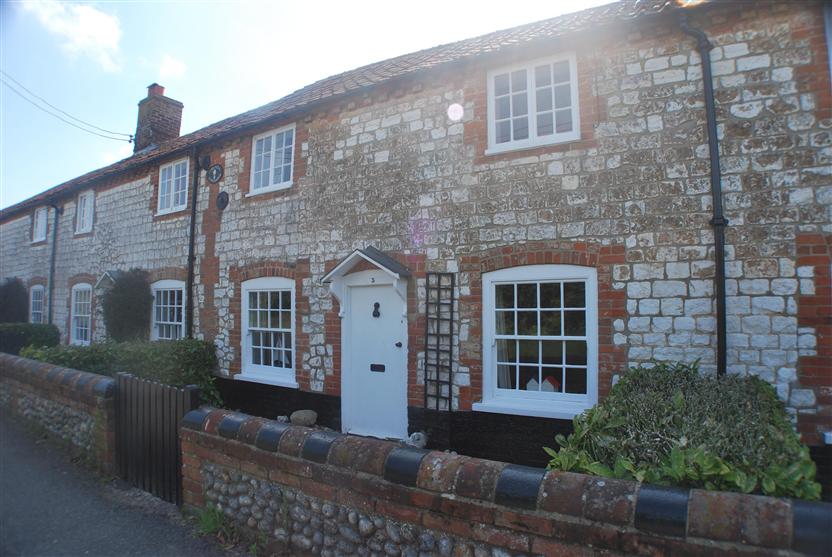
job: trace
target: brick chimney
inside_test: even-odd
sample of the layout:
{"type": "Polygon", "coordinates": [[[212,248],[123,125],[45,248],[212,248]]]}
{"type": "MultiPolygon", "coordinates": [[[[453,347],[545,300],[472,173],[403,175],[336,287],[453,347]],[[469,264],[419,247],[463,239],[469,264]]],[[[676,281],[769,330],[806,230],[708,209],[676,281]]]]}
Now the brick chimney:
{"type": "Polygon", "coordinates": [[[148,88],[148,95],[138,103],[138,115],[136,131],[134,141],[134,152],[138,152],[151,145],[158,145],[166,141],[179,137],[183,104],[164,95],[165,88],[154,82],[148,88]]]}

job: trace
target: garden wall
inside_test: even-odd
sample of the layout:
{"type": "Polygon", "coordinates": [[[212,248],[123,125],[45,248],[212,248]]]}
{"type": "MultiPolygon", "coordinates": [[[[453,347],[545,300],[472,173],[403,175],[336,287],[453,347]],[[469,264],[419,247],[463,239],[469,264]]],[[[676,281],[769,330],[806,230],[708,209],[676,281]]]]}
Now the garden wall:
{"type": "Polygon", "coordinates": [[[270,539],[271,551],[288,550],[295,554],[332,555],[422,555],[465,556],[635,554],[664,555],[768,555],[823,554],[832,544],[832,505],[744,494],[666,488],[570,473],[558,472],[406,447],[392,442],[294,426],[228,411],[204,408],[187,414],[183,421],[182,437],[184,502],[194,508],[217,506],[232,521],[270,539]]]}
{"type": "Polygon", "coordinates": [[[61,367],[0,352],[0,404],[14,414],[67,442],[73,451],[81,455],[103,472],[112,473],[114,463],[115,419],[114,403],[115,381],[109,377],[61,367]]]}

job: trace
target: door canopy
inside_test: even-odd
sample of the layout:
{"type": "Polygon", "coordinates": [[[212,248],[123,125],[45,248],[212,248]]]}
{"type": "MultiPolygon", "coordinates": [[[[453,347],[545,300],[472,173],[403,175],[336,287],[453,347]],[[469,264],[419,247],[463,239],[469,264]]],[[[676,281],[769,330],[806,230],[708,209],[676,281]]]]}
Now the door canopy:
{"type": "Polygon", "coordinates": [[[329,284],[330,291],[338,300],[341,306],[339,317],[344,317],[344,285],[343,280],[357,265],[363,262],[367,262],[375,268],[383,272],[389,279],[389,283],[393,285],[397,293],[407,308],[407,281],[411,275],[409,269],[388,255],[371,246],[361,249],[356,249],[339,263],[321,279],[322,283],[329,284]]]}

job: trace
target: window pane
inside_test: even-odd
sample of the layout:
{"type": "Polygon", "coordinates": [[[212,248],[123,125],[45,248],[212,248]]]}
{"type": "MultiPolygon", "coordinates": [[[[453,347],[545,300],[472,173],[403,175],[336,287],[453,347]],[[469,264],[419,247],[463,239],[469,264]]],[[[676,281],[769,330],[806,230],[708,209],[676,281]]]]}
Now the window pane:
{"type": "Polygon", "coordinates": [[[521,118],[516,118],[512,120],[513,132],[513,139],[517,140],[524,139],[528,139],[528,120],[525,116],[521,118]]]}
{"type": "Polygon", "coordinates": [[[587,350],[585,341],[566,341],[566,363],[572,365],[587,365],[587,350]]]}
{"type": "Polygon", "coordinates": [[[506,74],[502,74],[494,76],[494,89],[495,95],[504,95],[509,93],[509,76],[506,72],[506,74]]]}
{"type": "Polygon", "coordinates": [[[555,87],[555,108],[563,108],[571,106],[571,90],[569,84],[559,86],[555,87]]]}
{"type": "Polygon", "coordinates": [[[561,336],[561,315],[560,311],[542,311],[540,315],[541,331],[541,335],[546,336],[561,336]]]}
{"type": "Polygon", "coordinates": [[[560,298],[561,290],[561,283],[553,283],[540,283],[540,308],[560,308],[561,306],[560,298]]]}
{"type": "Polygon", "coordinates": [[[572,130],[572,120],[571,109],[567,109],[563,110],[560,110],[555,113],[556,128],[556,132],[559,133],[568,132],[572,130]]]}
{"type": "Polygon", "coordinates": [[[568,61],[564,61],[553,64],[553,68],[554,82],[557,83],[567,82],[570,78],[569,65],[568,61]]]}
{"type": "Polygon", "coordinates": [[[496,118],[502,120],[510,117],[510,98],[507,96],[496,98],[495,113],[496,118]]]}
{"type": "Polygon", "coordinates": [[[514,308],[514,284],[502,284],[495,287],[496,308],[514,308]]]}
{"type": "Polygon", "coordinates": [[[563,341],[545,341],[541,341],[542,347],[542,363],[545,364],[557,365],[563,363],[563,341]]]}
{"type": "Polygon", "coordinates": [[[291,329],[291,311],[287,310],[281,312],[280,328],[285,329],[291,329]]]}
{"type": "Polygon", "coordinates": [[[539,391],[539,368],[536,366],[520,366],[519,371],[520,376],[519,383],[519,390],[539,391]]]}
{"type": "Polygon", "coordinates": [[[545,366],[542,370],[542,379],[540,387],[540,390],[544,392],[561,392],[562,374],[563,373],[562,368],[556,367],[549,368],[545,366]]]}
{"type": "Polygon", "coordinates": [[[507,142],[511,140],[511,121],[505,121],[496,123],[496,143],[503,143],[507,142]]]}
{"type": "Polygon", "coordinates": [[[539,341],[535,340],[518,340],[519,348],[519,362],[524,363],[539,363],[539,341]]]}
{"type": "Polygon", "coordinates": [[[513,340],[496,340],[497,356],[497,361],[501,363],[517,362],[516,345],[517,341],[513,340]]]}
{"type": "Polygon", "coordinates": [[[520,116],[528,114],[528,100],[525,92],[520,94],[516,94],[512,96],[512,116],[520,116]]]}
{"type": "Polygon", "coordinates": [[[537,66],[535,69],[535,85],[538,87],[542,87],[551,84],[551,67],[547,64],[548,65],[537,66]]]}
{"type": "Polygon", "coordinates": [[[517,285],[517,297],[518,307],[527,308],[534,308],[538,307],[537,298],[537,283],[532,284],[521,284],[517,285]]]}
{"type": "Polygon", "coordinates": [[[538,114],[537,119],[537,136],[545,136],[552,135],[554,131],[553,117],[552,113],[547,113],[543,114],[538,114]]]}
{"type": "Polygon", "coordinates": [[[511,73],[511,92],[526,91],[526,70],[525,69],[521,70],[518,70],[511,73]]]}
{"type": "Polygon", "coordinates": [[[281,307],[284,309],[291,309],[291,292],[287,290],[283,290],[285,291],[281,291],[281,307]]]}
{"type": "Polygon", "coordinates": [[[498,382],[498,388],[503,389],[514,389],[516,382],[516,366],[512,365],[498,365],[497,368],[498,382]]]}
{"type": "Polygon", "coordinates": [[[546,88],[542,89],[538,89],[536,92],[536,109],[538,113],[552,110],[552,93],[550,88],[546,88]]]}
{"type": "Polygon", "coordinates": [[[571,308],[581,308],[585,307],[585,283],[581,282],[569,282],[564,284],[564,307],[571,308]]]}
{"type": "Polygon", "coordinates": [[[500,335],[514,335],[514,319],[515,313],[512,311],[500,311],[496,313],[496,333],[500,335]]]}
{"type": "Polygon", "coordinates": [[[525,311],[521,312],[518,312],[518,328],[517,335],[537,335],[537,312],[533,311],[525,311]]]}
{"type": "Polygon", "coordinates": [[[585,336],[586,334],[585,312],[582,310],[564,311],[564,327],[566,336],[585,336]]]}
{"type": "Polygon", "coordinates": [[[566,378],[565,393],[586,394],[587,390],[587,384],[586,369],[578,368],[566,368],[566,378]]]}

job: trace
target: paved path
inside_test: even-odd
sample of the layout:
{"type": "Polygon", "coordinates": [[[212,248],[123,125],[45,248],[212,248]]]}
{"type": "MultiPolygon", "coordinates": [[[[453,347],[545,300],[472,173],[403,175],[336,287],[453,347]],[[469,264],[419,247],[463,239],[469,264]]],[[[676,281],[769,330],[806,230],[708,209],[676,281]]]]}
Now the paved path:
{"type": "Polygon", "coordinates": [[[106,481],[69,460],[67,452],[37,438],[18,421],[4,413],[0,415],[0,556],[183,556],[218,557],[226,555],[211,539],[193,536],[191,527],[183,522],[175,507],[137,490],[128,489],[120,482],[106,481]]]}

